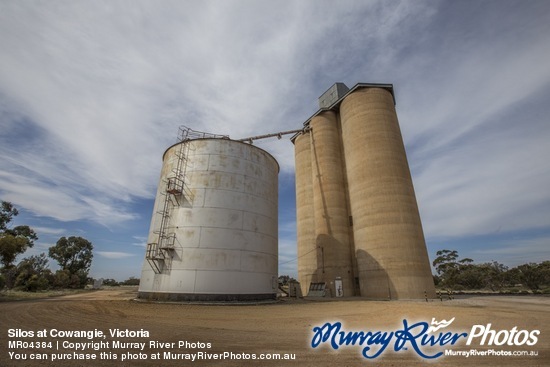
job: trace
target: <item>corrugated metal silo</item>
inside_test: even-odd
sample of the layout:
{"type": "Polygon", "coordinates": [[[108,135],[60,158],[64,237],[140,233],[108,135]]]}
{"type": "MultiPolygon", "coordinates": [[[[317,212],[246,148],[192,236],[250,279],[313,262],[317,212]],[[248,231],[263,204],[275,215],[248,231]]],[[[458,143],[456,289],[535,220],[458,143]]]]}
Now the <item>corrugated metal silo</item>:
{"type": "Polygon", "coordinates": [[[185,140],[169,148],[163,156],[163,165],[154,210],[139,290],[139,297],[149,299],[197,301],[222,301],[275,299],[277,293],[278,261],[278,164],[272,156],[260,148],[242,142],[217,138],[198,138],[185,140]]]}

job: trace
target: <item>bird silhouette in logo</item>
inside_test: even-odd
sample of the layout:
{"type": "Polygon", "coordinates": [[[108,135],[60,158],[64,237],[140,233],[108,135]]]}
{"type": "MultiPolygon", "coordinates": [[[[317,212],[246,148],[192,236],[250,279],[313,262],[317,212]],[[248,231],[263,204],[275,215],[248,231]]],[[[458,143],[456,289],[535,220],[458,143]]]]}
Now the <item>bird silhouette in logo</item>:
{"type": "Polygon", "coordinates": [[[435,318],[432,318],[431,326],[429,327],[427,331],[428,333],[437,331],[437,330],[448,327],[455,319],[455,317],[454,317],[448,321],[446,320],[436,321],[435,318]]]}

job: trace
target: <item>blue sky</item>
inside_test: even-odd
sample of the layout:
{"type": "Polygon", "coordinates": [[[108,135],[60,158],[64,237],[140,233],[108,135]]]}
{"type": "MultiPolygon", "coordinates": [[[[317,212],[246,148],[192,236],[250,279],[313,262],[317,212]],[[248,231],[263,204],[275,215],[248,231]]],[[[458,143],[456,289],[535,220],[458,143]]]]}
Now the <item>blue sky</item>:
{"type": "MultiPolygon", "coordinates": [[[[45,252],[62,236],[84,236],[95,245],[91,276],[122,280],[132,276],[139,277],[163,151],[176,140],[178,125],[238,138],[298,128],[317,108],[317,98],[336,81],[351,86],[359,82],[394,84],[398,114],[408,156],[431,260],[438,249],[455,249],[478,262],[496,260],[509,266],[550,259],[550,104],[547,99],[550,94],[550,2],[544,1],[151,1],[2,1],[0,7],[0,199],[13,202],[21,211],[14,223],[31,225],[38,233],[40,240],[24,256],[45,252]]],[[[296,276],[294,164],[292,143],[287,139],[255,142],[274,155],[280,164],[279,273],[296,276]]]]}

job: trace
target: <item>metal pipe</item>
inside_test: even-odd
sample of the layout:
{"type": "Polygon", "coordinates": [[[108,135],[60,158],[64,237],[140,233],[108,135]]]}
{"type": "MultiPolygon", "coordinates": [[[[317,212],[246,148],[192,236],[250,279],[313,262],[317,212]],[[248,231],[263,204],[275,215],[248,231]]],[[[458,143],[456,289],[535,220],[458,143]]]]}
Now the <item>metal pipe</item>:
{"type": "Polygon", "coordinates": [[[265,138],[276,137],[281,140],[283,134],[284,135],[292,134],[296,133],[301,132],[305,129],[301,129],[293,130],[280,132],[261,135],[245,138],[236,140],[236,141],[247,142],[251,143],[255,140],[263,139],[265,138]]]}

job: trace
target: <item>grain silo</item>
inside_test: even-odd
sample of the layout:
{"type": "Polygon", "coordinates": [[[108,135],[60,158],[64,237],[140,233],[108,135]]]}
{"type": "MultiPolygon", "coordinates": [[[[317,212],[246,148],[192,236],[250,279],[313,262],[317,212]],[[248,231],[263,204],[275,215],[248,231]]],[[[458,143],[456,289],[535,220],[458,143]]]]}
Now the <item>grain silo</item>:
{"type": "Polygon", "coordinates": [[[435,297],[435,290],[412,181],[395,109],[393,85],[360,83],[350,89],[341,83],[337,83],[319,98],[320,108],[304,125],[304,131],[294,136],[296,164],[298,268],[298,276],[305,295],[311,283],[325,283],[332,293],[337,279],[342,282],[345,296],[357,295],[378,299],[386,299],[435,297]],[[310,191],[299,186],[304,184],[312,186],[310,191]]]}
{"type": "Polygon", "coordinates": [[[277,294],[278,260],[278,163],[270,154],[255,146],[223,137],[181,129],[180,141],[164,153],[162,170],[153,213],[139,289],[139,297],[146,299],[197,301],[241,301],[275,299],[277,294]]]}
{"type": "Polygon", "coordinates": [[[331,110],[321,112],[312,118],[310,122],[311,150],[312,157],[313,209],[315,221],[315,236],[316,244],[320,257],[321,274],[327,279],[331,295],[353,295],[353,283],[349,225],[349,218],[346,195],[343,162],[338,125],[337,114],[331,110]],[[336,285],[336,278],[341,279],[341,287],[336,285]]]}
{"type": "Polygon", "coordinates": [[[322,266],[319,266],[320,261],[315,236],[315,223],[313,205],[313,188],[311,156],[311,135],[310,131],[307,131],[297,136],[294,141],[295,147],[295,166],[296,202],[297,234],[298,280],[302,288],[302,294],[307,294],[307,286],[312,283],[316,283],[322,281],[322,266]]]}

